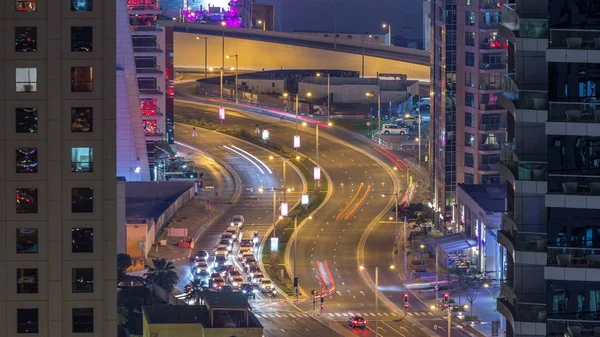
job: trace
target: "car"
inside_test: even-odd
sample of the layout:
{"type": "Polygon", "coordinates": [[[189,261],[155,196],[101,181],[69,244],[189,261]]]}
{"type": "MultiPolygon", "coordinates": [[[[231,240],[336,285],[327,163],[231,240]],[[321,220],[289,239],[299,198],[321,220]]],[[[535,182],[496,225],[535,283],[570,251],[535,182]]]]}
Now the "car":
{"type": "Polygon", "coordinates": [[[240,275],[239,275],[231,278],[231,285],[233,288],[234,289],[239,290],[243,282],[244,281],[242,276],[240,275]]]}
{"type": "Polygon", "coordinates": [[[222,254],[226,256],[227,257],[230,253],[230,251],[228,247],[229,246],[219,245],[216,250],[215,253],[217,255],[222,254]]]}
{"type": "Polygon", "coordinates": [[[246,249],[240,249],[240,251],[238,253],[238,258],[240,261],[244,261],[247,256],[253,256],[254,254],[252,250],[253,249],[244,248],[246,249]]]}
{"type": "Polygon", "coordinates": [[[234,215],[231,220],[231,226],[236,226],[241,229],[242,228],[243,228],[245,218],[241,215],[234,215]]]}
{"type": "Polygon", "coordinates": [[[405,123],[409,125],[411,124],[416,126],[417,124],[418,126],[418,117],[414,116],[415,115],[406,114],[401,120],[405,122],[405,123]]]}
{"type": "Polygon", "coordinates": [[[210,279],[212,280],[212,289],[215,290],[219,290],[225,285],[225,281],[219,276],[219,277],[210,279]]]}
{"type": "Polygon", "coordinates": [[[348,324],[351,328],[355,329],[354,328],[362,329],[366,328],[367,321],[362,317],[360,316],[351,316],[348,320],[348,324]]]}
{"type": "Polygon", "coordinates": [[[239,271],[234,269],[235,270],[230,270],[228,274],[230,280],[231,280],[235,277],[240,277],[242,276],[240,272],[239,271]]]}
{"type": "Polygon", "coordinates": [[[269,293],[273,291],[274,289],[274,287],[271,281],[271,280],[264,278],[260,281],[260,291],[263,293],[269,293]]]}
{"type": "Polygon", "coordinates": [[[230,240],[225,239],[223,239],[219,241],[218,246],[223,245],[227,246],[229,250],[232,250],[233,249],[233,245],[228,241],[230,240]]]}
{"type": "Polygon", "coordinates": [[[237,239],[239,232],[239,227],[235,226],[231,226],[226,229],[225,233],[231,234],[233,239],[237,239]]]}
{"type": "Polygon", "coordinates": [[[407,128],[402,128],[394,124],[383,124],[381,128],[381,133],[385,135],[391,135],[389,134],[396,135],[405,135],[409,133],[409,129],[407,128]]]}
{"type": "Polygon", "coordinates": [[[231,245],[232,244],[234,240],[232,235],[229,233],[225,233],[221,235],[220,240],[226,239],[230,241],[231,245]]]}
{"type": "Polygon", "coordinates": [[[203,263],[197,263],[195,269],[196,267],[196,273],[199,274],[207,274],[209,271],[209,267],[207,263],[205,262],[203,263]]]}
{"type": "Polygon", "coordinates": [[[259,272],[253,273],[253,275],[251,277],[251,283],[255,284],[259,284],[262,279],[264,278],[264,274],[260,271],[259,272]]]}
{"type": "Polygon", "coordinates": [[[214,263],[214,267],[218,267],[224,265],[227,261],[227,255],[225,254],[217,254],[215,257],[214,263]]]}
{"type": "Polygon", "coordinates": [[[214,272],[219,273],[222,277],[227,278],[228,278],[228,273],[229,275],[230,271],[235,269],[236,268],[232,265],[227,265],[225,264],[215,268],[214,272]]]}
{"type": "Polygon", "coordinates": [[[243,261],[242,262],[243,265],[246,269],[251,265],[257,264],[257,262],[254,256],[252,255],[248,256],[245,256],[243,261]]]}
{"type": "Polygon", "coordinates": [[[228,285],[223,285],[221,288],[221,292],[233,292],[233,290],[232,286],[228,285]]]}
{"type": "Polygon", "coordinates": [[[251,249],[254,245],[252,239],[244,239],[240,240],[240,249],[243,248],[249,248],[251,249]]]}
{"type": "Polygon", "coordinates": [[[252,284],[248,283],[242,283],[240,287],[242,294],[246,295],[247,296],[252,296],[255,292],[256,294],[256,290],[252,284]]]}
{"type": "Polygon", "coordinates": [[[209,258],[209,253],[205,250],[199,250],[195,255],[196,258],[205,259],[203,260],[208,260],[209,258]]]}

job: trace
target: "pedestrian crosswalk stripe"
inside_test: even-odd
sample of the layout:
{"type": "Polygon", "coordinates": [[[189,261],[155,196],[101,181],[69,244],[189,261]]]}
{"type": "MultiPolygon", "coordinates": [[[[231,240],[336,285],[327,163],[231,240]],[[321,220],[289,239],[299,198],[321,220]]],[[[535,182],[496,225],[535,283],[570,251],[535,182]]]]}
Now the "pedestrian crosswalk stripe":
{"type": "Polygon", "coordinates": [[[274,314],[275,317],[280,318],[282,317],[278,314],[274,314]]]}
{"type": "Polygon", "coordinates": [[[309,315],[303,314],[298,314],[302,317],[309,317],[309,315]]]}
{"type": "Polygon", "coordinates": [[[289,316],[286,314],[282,314],[280,315],[286,318],[289,316]]]}
{"type": "Polygon", "coordinates": [[[383,316],[389,316],[389,314],[387,313],[382,313],[383,316]]]}
{"type": "Polygon", "coordinates": [[[341,317],[342,317],[342,314],[338,313],[335,313],[336,316],[341,317]]]}
{"type": "Polygon", "coordinates": [[[389,314],[392,316],[397,316],[397,314],[392,312],[392,313],[389,314]]]}
{"type": "Polygon", "coordinates": [[[428,315],[433,316],[435,316],[435,314],[431,312],[429,312],[428,315]]]}
{"type": "Polygon", "coordinates": [[[327,314],[331,317],[332,317],[336,316],[332,313],[329,313],[327,314]]]}

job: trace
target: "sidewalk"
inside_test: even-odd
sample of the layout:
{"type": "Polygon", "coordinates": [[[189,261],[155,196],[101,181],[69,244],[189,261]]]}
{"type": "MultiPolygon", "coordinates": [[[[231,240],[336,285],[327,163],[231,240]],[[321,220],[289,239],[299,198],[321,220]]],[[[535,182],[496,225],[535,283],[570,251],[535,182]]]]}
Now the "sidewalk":
{"type": "MultiPolygon", "coordinates": [[[[423,252],[419,252],[421,244],[425,244],[426,239],[442,236],[440,232],[434,229],[425,236],[418,236],[413,241],[407,243],[409,247],[408,264],[408,270],[409,274],[407,280],[404,284],[408,286],[412,285],[423,284],[423,288],[413,288],[411,291],[416,298],[427,306],[434,305],[436,296],[435,290],[433,286],[435,282],[435,257],[430,256],[428,249],[431,247],[424,247],[423,252]],[[413,265],[411,261],[416,261],[421,259],[423,264],[413,265]]],[[[470,326],[465,326],[465,332],[469,333],[473,336],[491,336],[492,332],[492,321],[496,320],[500,320],[500,315],[496,309],[496,298],[499,293],[499,284],[491,284],[488,288],[482,287],[478,292],[472,306],[463,313],[459,315],[453,314],[453,321],[458,324],[465,325],[464,316],[477,316],[477,321],[470,326]]],[[[440,301],[443,297],[444,293],[449,293],[451,298],[458,304],[464,304],[471,305],[458,289],[448,288],[441,286],[437,294],[440,301]]],[[[401,249],[395,257],[395,262],[400,272],[400,277],[404,279],[403,276],[404,265],[403,256],[404,252],[401,249]]],[[[440,276],[439,281],[443,280],[440,276]]],[[[409,230],[413,227],[409,226],[409,230]]]]}

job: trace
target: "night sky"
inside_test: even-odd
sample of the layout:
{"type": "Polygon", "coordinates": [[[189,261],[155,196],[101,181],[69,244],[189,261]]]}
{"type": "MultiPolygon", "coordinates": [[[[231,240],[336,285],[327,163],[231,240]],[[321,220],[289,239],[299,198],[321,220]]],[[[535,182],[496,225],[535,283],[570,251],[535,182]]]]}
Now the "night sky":
{"type": "Polygon", "coordinates": [[[336,21],[337,23],[337,30],[341,32],[360,33],[366,32],[375,34],[387,32],[380,26],[382,22],[392,22],[392,35],[405,38],[422,38],[422,0],[256,0],[257,3],[272,4],[276,6],[276,27],[286,31],[302,30],[325,31],[334,31],[336,21]]]}

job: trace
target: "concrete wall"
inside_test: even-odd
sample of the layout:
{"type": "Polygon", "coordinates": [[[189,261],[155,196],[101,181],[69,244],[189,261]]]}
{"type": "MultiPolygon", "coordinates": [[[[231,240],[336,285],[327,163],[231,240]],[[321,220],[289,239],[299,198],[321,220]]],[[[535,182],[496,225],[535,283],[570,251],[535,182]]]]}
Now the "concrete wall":
{"type": "Polygon", "coordinates": [[[245,79],[239,78],[238,81],[239,91],[245,90],[249,90],[253,93],[265,94],[269,93],[274,94],[282,94],[286,91],[285,86],[285,81],[282,79],[245,79]],[[245,85],[242,89],[243,83],[245,85]]]}
{"type": "MultiPolygon", "coordinates": [[[[357,103],[364,104],[377,102],[377,95],[381,92],[381,100],[382,104],[389,104],[389,102],[398,103],[405,102],[408,98],[408,93],[415,95],[418,91],[418,83],[416,82],[414,86],[416,89],[412,86],[402,91],[380,91],[379,85],[358,85],[354,84],[330,85],[330,92],[333,95],[331,103],[357,103]],[[374,93],[375,97],[371,98],[365,97],[367,92],[374,93]]],[[[299,92],[303,94],[308,92],[312,93],[314,98],[327,98],[327,85],[299,82],[299,92]]]]}
{"type": "MultiPolygon", "coordinates": [[[[251,40],[232,38],[225,37],[225,55],[239,54],[239,68],[244,70],[293,69],[335,69],[357,71],[362,71],[362,55],[304,47],[251,40]]],[[[208,37],[208,55],[207,59],[208,67],[219,69],[222,65],[221,45],[223,37],[217,36],[192,34],[175,32],[174,63],[177,68],[204,68],[204,42],[203,37],[208,37]],[[203,39],[197,40],[197,36],[203,39]]],[[[420,65],[374,57],[365,56],[365,75],[374,77],[379,73],[392,73],[407,74],[409,79],[416,79],[429,81],[429,66],[420,65]]],[[[225,58],[225,69],[235,65],[235,60],[225,58]]]]}

